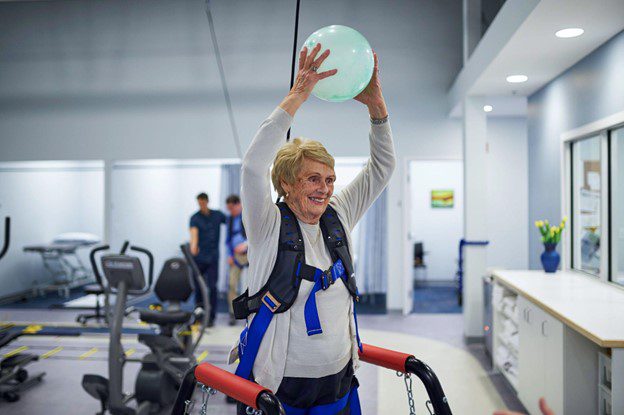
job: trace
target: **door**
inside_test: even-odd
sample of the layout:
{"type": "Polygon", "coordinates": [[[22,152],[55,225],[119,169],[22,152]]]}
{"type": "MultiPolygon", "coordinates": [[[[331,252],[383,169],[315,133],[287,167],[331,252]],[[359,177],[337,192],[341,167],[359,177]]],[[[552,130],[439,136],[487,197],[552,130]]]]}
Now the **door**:
{"type": "Polygon", "coordinates": [[[413,287],[414,281],[427,285],[441,285],[454,286],[457,267],[458,245],[463,233],[463,160],[414,160],[409,162],[406,187],[407,193],[405,206],[407,229],[406,245],[404,251],[406,258],[405,265],[405,275],[409,276],[409,288],[413,287]],[[415,243],[422,244],[423,257],[421,266],[415,267],[414,254],[415,243]]]}

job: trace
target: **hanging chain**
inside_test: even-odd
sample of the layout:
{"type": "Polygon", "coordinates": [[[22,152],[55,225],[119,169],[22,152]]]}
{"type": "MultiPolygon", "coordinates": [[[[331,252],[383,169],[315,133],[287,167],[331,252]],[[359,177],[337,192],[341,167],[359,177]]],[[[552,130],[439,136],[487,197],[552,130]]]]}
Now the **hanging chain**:
{"type": "Polygon", "coordinates": [[[200,415],[207,415],[207,408],[208,400],[209,400],[211,396],[215,395],[217,392],[215,389],[208,387],[203,384],[200,383],[201,387],[202,395],[202,404],[200,410],[200,415]]]}
{"type": "Polygon", "coordinates": [[[194,407],[194,405],[195,401],[190,399],[185,401],[184,411],[183,415],[190,415],[194,407]]]}
{"type": "Polygon", "coordinates": [[[261,415],[264,413],[260,410],[257,410],[249,406],[247,406],[246,410],[246,414],[249,415],[261,415]]]}
{"type": "Polygon", "coordinates": [[[406,390],[410,412],[409,415],[416,415],[415,409],[415,405],[412,388],[412,379],[410,373],[404,373],[397,371],[396,374],[399,377],[403,377],[406,388],[406,390]]]}

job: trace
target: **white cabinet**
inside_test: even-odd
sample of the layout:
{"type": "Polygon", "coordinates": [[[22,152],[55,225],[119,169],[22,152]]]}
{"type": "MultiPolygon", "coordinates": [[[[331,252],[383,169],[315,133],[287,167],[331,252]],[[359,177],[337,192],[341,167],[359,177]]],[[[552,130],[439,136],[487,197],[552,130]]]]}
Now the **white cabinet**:
{"type": "Polygon", "coordinates": [[[563,414],[563,386],[564,382],[563,355],[563,324],[520,295],[517,302],[520,310],[519,333],[519,375],[518,394],[520,399],[531,415],[540,413],[538,403],[540,397],[545,397],[549,404],[556,414],[563,414]]]}

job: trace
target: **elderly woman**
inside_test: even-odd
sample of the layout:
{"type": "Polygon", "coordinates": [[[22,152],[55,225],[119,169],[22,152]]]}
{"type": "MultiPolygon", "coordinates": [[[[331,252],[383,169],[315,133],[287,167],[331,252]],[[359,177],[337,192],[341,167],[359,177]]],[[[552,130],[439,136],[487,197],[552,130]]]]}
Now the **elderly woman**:
{"type": "Polygon", "coordinates": [[[309,53],[305,47],[300,53],[299,68],[295,84],[287,96],[260,127],[243,160],[242,187],[243,218],[249,242],[249,286],[246,293],[234,300],[236,318],[253,317],[241,335],[237,350],[240,361],[236,374],[253,380],[275,392],[289,414],[358,414],[359,406],[354,372],[358,364],[359,338],[354,304],[358,299],[350,253],[351,245],[350,232],[386,186],[395,166],[395,156],[386,107],[378,75],[378,62],[376,54],[373,76],[368,86],[355,99],[367,106],[370,116],[370,159],[356,178],[338,194],[333,194],[335,180],[334,159],[318,141],[295,139],[285,144],[285,136],[299,107],[306,101],[317,82],[335,74],[337,70],[316,73],[330,52],[318,45],[309,53]],[[271,180],[283,203],[273,204],[270,187],[271,180]]]}

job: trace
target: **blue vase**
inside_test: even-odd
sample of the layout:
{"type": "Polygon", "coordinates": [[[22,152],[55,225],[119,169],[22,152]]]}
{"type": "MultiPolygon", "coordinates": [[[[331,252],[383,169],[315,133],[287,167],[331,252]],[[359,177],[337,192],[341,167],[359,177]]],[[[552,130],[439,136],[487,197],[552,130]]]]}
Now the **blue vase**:
{"type": "Polygon", "coordinates": [[[552,273],[556,272],[560,261],[560,256],[556,249],[557,244],[551,243],[544,243],[545,251],[541,255],[541,260],[544,270],[548,273],[552,273]]]}

